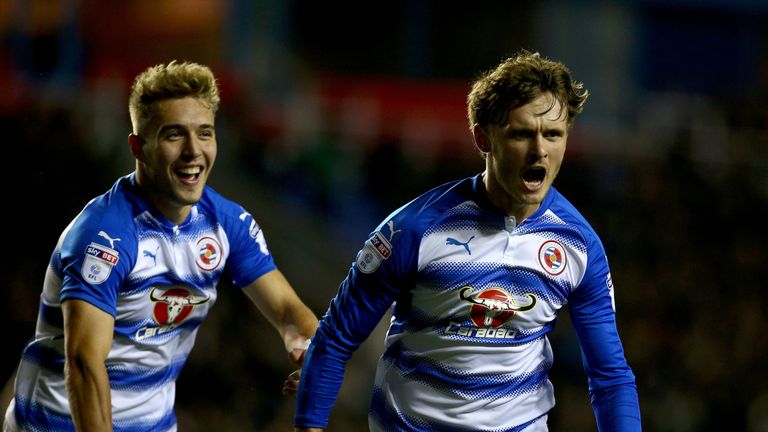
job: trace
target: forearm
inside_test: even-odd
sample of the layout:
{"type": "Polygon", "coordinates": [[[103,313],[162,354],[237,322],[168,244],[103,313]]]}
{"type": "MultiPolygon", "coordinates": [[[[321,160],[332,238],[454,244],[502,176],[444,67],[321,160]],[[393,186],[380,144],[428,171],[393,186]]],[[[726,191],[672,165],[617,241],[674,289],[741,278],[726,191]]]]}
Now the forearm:
{"type": "Polygon", "coordinates": [[[245,293],[257,307],[263,315],[277,331],[283,340],[286,348],[289,353],[296,349],[306,349],[306,343],[313,334],[317,326],[318,321],[315,315],[301,300],[280,271],[274,270],[264,275],[244,288],[245,293]]]}
{"type": "Polygon", "coordinates": [[[591,391],[591,401],[595,415],[599,431],[622,432],[639,432],[641,429],[641,418],[637,391],[634,383],[613,386],[605,389],[591,391]]]}
{"type": "Polygon", "coordinates": [[[306,306],[302,303],[297,303],[288,308],[280,321],[276,326],[279,333],[283,339],[285,344],[286,349],[289,353],[294,349],[306,349],[309,340],[316,331],[318,324],[318,320],[314,313],[306,306]]]}
{"type": "Polygon", "coordinates": [[[369,280],[359,281],[352,273],[342,284],[339,292],[332,301],[318,328],[307,353],[297,396],[296,413],[294,417],[294,427],[321,430],[326,427],[333,407],[341,387],[347,362],[358,348],[368,337],[395,300],[397,292],[387,284],[369,280]]]}
{"type": "Polygon", "coordinates": [[[326,427],[344,378],[346,363],[356,349],[356,345],[349,345],[349,341],[339,334],[338,329],[328,327],[323,325],[319,328],[307,353],[302,372],[296,404],[296,412],[294,418],[294,426],[300,429],[304,428],[308,430],[321,430],[326,427]]]}
{"type": "Polygon", "coordinates": [[[112,431],[111,404],[110,386],[106,370],[103,364],[92,365],[77,359],[68,359],[65,368],[65,377],[72,417],[78,431],[82,432],[89,431],[112,431]]]}
{"type": "Polygon", "coordinates": [[[114,317],[83,301],[77,299],[64,301],[62,307],[64,318],[65,340],[65,381],[73,420],[78,431],[101,431],[111,432],[112,426],[110,383],[105,364],[111,345],[114,326],[114,317]]]}

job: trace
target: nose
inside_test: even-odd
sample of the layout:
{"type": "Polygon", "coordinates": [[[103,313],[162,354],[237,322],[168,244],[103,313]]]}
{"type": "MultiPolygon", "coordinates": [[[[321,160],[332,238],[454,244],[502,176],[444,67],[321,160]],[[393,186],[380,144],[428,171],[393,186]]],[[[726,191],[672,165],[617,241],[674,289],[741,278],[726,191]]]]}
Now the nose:
{"type": "Polygon", "coordinates": [[[189,134],[186,138],[182,153],[184,157],[191,160],[194,159],[202,154],[202,143],[200,139],[194,134],[189,134]]]}
{"type": "Polygon", "coordinates": [[[531,140],[529,151],[529,157],[534,160],[542,159],[546,157],[547,153],[545,145],[545,139],[541,133],[536,133],[531,140]]]}

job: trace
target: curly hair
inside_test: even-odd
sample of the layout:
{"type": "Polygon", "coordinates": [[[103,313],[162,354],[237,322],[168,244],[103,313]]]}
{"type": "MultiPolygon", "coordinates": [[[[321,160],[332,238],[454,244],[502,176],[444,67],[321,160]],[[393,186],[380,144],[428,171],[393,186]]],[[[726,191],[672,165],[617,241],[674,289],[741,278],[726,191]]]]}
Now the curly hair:
{"type": "Polygon", "coordinates": [[[495,68],[480,75],[474,82],[467,98],[467,110],[470,130],[477,124],[483,127],[502,124],[506,121],[509,111],[526,104],[543,93],[551,92],[558,103],[563,107],[567,107],[567,122],[570,127],[573,123],[576,116],[581,113],[589,93],[586,89],[582,91],[583,84],[573,80],[569,69],[561,63],[542,57],[539,53],[523,50],[504,60],[495,68]]]}
{"type": "Polygon", "coordinates": [[[206,66],[190,62],[178,62],[174,60],[166,64],[161,64],[150,67],[137,76],[132,86],[129,101],[129,111],[134,134],[138,134],[145,120],[151,116],[154,103],[162,100],[187,97],[194,97],[198,98],[215,113],[219,109],[220,98],[217,80],[210,69],[206,66]]]}

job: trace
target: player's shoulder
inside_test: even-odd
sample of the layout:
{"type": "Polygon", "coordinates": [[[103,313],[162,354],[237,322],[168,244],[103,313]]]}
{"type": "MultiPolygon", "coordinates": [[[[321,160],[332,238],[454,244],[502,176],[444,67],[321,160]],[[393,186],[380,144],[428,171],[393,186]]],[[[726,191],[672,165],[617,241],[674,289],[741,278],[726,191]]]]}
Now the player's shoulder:
{"type": "Polygon", "coordinates": [[[547,208],[566,224],[578,230],[588,240],[595,240],[600,241],[599,236],[593,226],[576,206],[554,187],[552,187],[547,198],[550,201],[547,208]]]}
{"type": "Polygon", "coordinates": [[[379,228],[391,221],[397,221],[402,228],[423,232],[429,226],[435,223],[448,211],[463,203],[473,199],[475,177],[450,181],[437,186],[423,193],[394,211],[383,221],[379,228]]]}
{"type": "Polygon", "coordinates": [[[212,215],[219,219],[226,218],[240,218],[245,211],[241,204],[225,196],[212,187],[206,185],[203,195],[197,205],[201,210],[212,215]]]}
{"type": "Polygon", "coordinates": [[[135,225],[133,221],[134,217],[143,210],[132,183],[131,175],[118,178],[111,188],[102,194],[90,200],[76,217],[75,224],[83,231],[95,230],[106,230],[123,232],[135,230],[135,225]]]}
{"type": "Polygon", "coordinates": [[[209,218],[213,219],[227,230],[234,223],[250,222],[253,218],[249,212],[239,203],[223,195],[210,186],[206,186],[203,195],[197,205],[198,209],[207,214],[209,218]]]}
{"type": "Polygon", "coordinates": [[[64,254],[72,253],[76,254],[91,244],[98,244],[107,247],[112,251],[120,250],[129,253],[135,249],[136,239],[136,226],[133,220],[137,213],[142,211],[140,201],[131,186],[132,179],[130,175],[119,178],[108,191],[90,200],[79,213],[63,231],[60,238],[60,248],[64,254]]]}

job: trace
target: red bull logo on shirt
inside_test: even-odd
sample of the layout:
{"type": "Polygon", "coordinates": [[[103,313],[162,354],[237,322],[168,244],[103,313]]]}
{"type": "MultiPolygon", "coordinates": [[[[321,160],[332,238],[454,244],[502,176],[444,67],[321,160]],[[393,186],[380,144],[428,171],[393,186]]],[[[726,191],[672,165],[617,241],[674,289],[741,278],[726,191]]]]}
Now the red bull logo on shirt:
{"type": "Polygon", "coordinates": [[[138,330],[135,335],[137,340],[141,340],[156,335],[162,334],[175,328],[188,318],[194,308],[209,301],[210,297],[194,296],[186,287],[172,287],[161,292],[158,287],[154,287],[150,293],[150,299],[154,304],[152,316],[154,320],[159,326],[144,327],[138,330]]]}
{"type": "Polygon", "coordinates": [[[160,294],[155,286],[150,293],[150,298],[155,304],[153,312],[153,317],[158,324],[165,325],[178,325],[190,314],[194,307],[207,302],[209,297],[196,297],[192,295],[188,289],[179,287],[169,289],[160,294]]]}
{"type": "Polygon", "coordinates": [[[520,305],[504,290],[500,288],[491,288],[483,291],[473,296],[469,295],[475,289],[466,285],[459,291],[459,295],[462,300],[471,303],[470,310],[470,319],[476,327],[466,327],[454,322],[450,323],[445,330],[446,334],[454,334],[471,337],[500,339],[501,338],[513,338],[517,333],[515,329],[501,328],[519,312],[524,312],[533,309],[537,302],[536,297],[531,293],[526,294],[529,300],[528,304],[520,305]]]}
{"type": "Polygon", "coordinates": [[[524,312],[533,308],[536,303],[536,297],[532,294],[526,294],[530,301],[527,305],[518,305],[509,295],[505,290],[498,288],[492,288],[484,291],[474,296],[469,296],[468,293],[474,290],[472,287],[463,287],[459,294],[461,299],[473,304],[470,313],[473,323],[479,327],[499,327],[507,322],[518,312],[524,312]]]}

